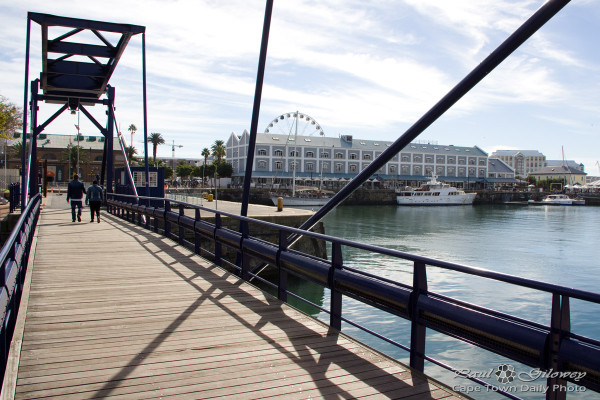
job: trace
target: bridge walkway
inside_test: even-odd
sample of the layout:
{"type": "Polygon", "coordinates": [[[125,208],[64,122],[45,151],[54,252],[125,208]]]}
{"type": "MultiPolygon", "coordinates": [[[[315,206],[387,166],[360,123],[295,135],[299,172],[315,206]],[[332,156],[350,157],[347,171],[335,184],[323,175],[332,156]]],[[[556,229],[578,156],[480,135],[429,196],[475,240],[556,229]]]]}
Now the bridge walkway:
{"type": "Polygon", "coordinates": [[[64,196],[49,196],[42,212],[36,233],[35,249],[28,271],[29,293],[25,292],[19,317],[24,332],[15,332],[15,339],[21,346],[14,372],[9,371],[15,399],[51,398],[70,399],[109,398],[113,399],[190,398],[276,398],[295,399],[318,398],[402,398],[437,399],[462,397],[443,385],[359,343],[264,293],[190,251],[159,235],[127,223],[103,212],[101,223],[90,223],[87,209],[80,223],[73,223],[64,196]]]}

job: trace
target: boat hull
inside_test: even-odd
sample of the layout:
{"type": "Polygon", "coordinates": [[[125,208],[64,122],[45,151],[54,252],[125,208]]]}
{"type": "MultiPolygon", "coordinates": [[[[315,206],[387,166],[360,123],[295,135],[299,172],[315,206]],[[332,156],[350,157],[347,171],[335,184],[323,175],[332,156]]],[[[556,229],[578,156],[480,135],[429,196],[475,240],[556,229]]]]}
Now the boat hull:
{"type": "Polygon", "coordinates": [[[398,205],[407,206],[428,206],[472,205],[476,196],[476,193],[465,193],[465,194],[446,196],[442,195],[438,196],[420,196],[416,195],[412,196],[397,196],[396,199],[398,205]]]}

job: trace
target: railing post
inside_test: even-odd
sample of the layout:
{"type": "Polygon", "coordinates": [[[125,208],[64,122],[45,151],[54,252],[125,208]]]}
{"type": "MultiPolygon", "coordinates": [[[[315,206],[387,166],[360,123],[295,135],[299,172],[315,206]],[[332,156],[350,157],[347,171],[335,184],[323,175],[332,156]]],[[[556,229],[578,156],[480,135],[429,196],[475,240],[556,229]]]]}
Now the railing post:
{"type": "MultiPolygon", "coordinates": [[[[194,250],[196,254],[201,255],[201,237],[199,233],[195,228],[194,231],[194,250]]],[[[200,209],[196,208],[195,211],[195,222],[200,221],[200,209]]]]}
{"type": "MultiPolygon", "coordinates": [[[[178,233],[178,241],[179,245],[184,245],[185,231],[181,223],[179,223],[178,226],[179,226],[178,233]]],[[[180,219],[184,214],[184,206],[183,204],[179,204],[179,213],[180,219]]]]}
{"type": "Polygon", "coordinates": [[[250,278],[249,272],[250,268],[250,258],[243,250],[243,243],[244,239],[248,238],[249,234],[249,229],[247,221],[240,221],[240,232],[242,236],[242,239],[240,243],[241,259],[240,267],[241,269],[241,278],[247,282],[250,278]]]}
{"type": "MultiPolygon", "coordinates": [[[[219,265],[220,266],[221,265],[222,253],[222,244],[218,242],[217,242],[216,238],[217,237],[213,238],[215,245],[214,258],[215,256],[215,264],[219,265]]],[[[221,215],[217,213],[216,215],[215,213],[215,230],[216,230],[220,229],[222,224],[221,219],[221,215]]]]}
{"type": "Polygon", "coordinates": [[[335,288],[335,276],[336,270],[342,269],[343,262],[341,244],[337,242],[332,242],[332,264],[330,269],[328,278],[331,295],[330,318],[330,326],[335,329],[341,332],[342,302],[342,293],[335,288]]]}
{"type": "MultiPolygon", "coordinates": [[[[553,293],[552,300],[551,321],[550,342],[548,360],[548,368],[558,372],[559,369],[559,362],[558,357],[561,341],[570,330],[570,314],[569,297],[553,293]]],[[[567,391],[567,380],[556,378],[547,378],[547,385],[546,400],[565,400],[567,391]]]]}
{"type": "Polygon", "coordinates": [[[424,263],[420,262],[414,262],[413,283],[413,290],[411,296],[411,330],[410,353],[410,367],[422,372],[424,371],[424,361],[426,334],[426,330],[425,326],[419,323],[418,306],[418,297],[421,295],[425,295],[427,291],[427,284],[426,267],[424,263]]]}
{"type": "Polygon", "coordinates": [[[279,239],[278,243],[279,247],[276,258],[276,260],[278,271],[278,299],[282,301],[287,303],[287,271],[281,268],[280,257],[281,252],[286,251],[288,244],[286,232],[282,230],[279,230],[279,239]]]}
{"type": "Polygon", "coordinates": [[[171,205],[169,201],[165,200],[165,204],[164,219],[164,235],[165,237],[170,238],[171,225],[167,217],[167,213],[171,211],[171,205]]]}

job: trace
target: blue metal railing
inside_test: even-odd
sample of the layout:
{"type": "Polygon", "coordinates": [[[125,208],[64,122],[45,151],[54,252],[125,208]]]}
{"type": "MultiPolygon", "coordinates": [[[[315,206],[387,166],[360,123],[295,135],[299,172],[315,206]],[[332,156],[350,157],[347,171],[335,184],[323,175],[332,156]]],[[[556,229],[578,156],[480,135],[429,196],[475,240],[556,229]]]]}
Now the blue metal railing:
{"type": "MultiPolygon", "coordinates": [[[[110,212],[129,221],[149,228],[194,249],[197,254],[210,258],[218,265],[226,264],[245,280],[257,279],[276,290],[280,299],[286,302],[289,295],[299,299],[329,314],[331,327],[341,330],[341,323],[345,322],[409,352],[411,367],[423,372],[424,362],[428,361],[460,375],[460,371],[425,354],[425,329],[429,328],[530,366],[544,371],[579,372],[578,379],[547,378],[547,398],[565,398],[567,381],[600,392],[600,341],[574,334],[570,330],[570,298],[600,304],[600,294],[565,287],[365,244],[218,211],[176,200],[140,197],[138,202],[133,196],[109,195],[107,203],[110,212]],[[427,269],[431,267],[441,268],[549,293],[552,297],[550,325],[544,325],[427,291],[427,269]],[[411,325],[410,346],[406,346],[342,316],[343,295],[410,321],[411,325]],[[380,277],[343,265],[342,250],[345,246],[413,262],[413,284],[409,285],[380,277]],[[330,289],[330,309],[326,309],[286,290],[288,273],[330,289]],[[288,235],[300,235],[331,243],[331,261],[290,249],[288,235]],[[275,244],[248,235],[248,223],[278,232],[279,242],[275,244]],[[268,264],[277,268],[279,275],[275,284],[252,272],[251,262],[268,264]],[[239,221],[242,233],[223,227],[222,217],[232,218],[239,221]],[[234,263],[222,256],[226,247],[238,255],[234,263]],[[214,216],[214,223],[200,218],[201,211],[214,216]],[[144,206],[148,199],[165,207],[144,206]],[[185,214],[185,209],[195,209],[194,217],[185,214]],[[207,240],[212,246],[201,246],[207,240]]],[[[511,398],[518,397],[476,377],[464,377],[511,398]]]]}
{"type": "Polygon", "coordinates": [[[9,237],[0,251],[0,314],[1,318],[0,335],[1,348],[0,353],[0,380],[4,377],[5,369],[20,302],[33,236],[40,212],[41,194],[38,194],[31,198],[29,202],[12,231],[9,237]]]}
{"type": "Polygon", "coordinates": [[[11,183],[9,187],[9,212],[11,213],[19,207],[20,203],[20,183],[11,183]]]}

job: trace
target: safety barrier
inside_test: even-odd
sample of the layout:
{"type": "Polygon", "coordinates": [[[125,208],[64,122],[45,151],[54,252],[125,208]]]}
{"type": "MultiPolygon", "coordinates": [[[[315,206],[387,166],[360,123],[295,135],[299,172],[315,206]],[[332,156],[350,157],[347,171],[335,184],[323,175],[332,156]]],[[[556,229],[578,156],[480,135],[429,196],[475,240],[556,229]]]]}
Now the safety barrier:
{"type": "Polygon", "coordinates": [[[519,397],[477,377],[470,376],[425,354],[425,330],[428,328],[475,345],[542,371],[567,372],[571,374],[547,374],[548,398],[565,398],[567,381],[594,391],[600,391],[600,341],[574,334],[570,330],[570,298],[600,304],[600,294],[583,291],[419,256],[256,220],[175,200],[140,197],[140,203],[150,200],[163,202],[164,207],[147,207],[138,203],[132,196],[109,195],[107,205],[111,213],[151,229],[194,249],[197,254],[210,258],[218,265],[226,264],[245,280],[259,280],[277,290],[278,297],[285,302],[291,295],[329,314],[331,327],[341,330],[341,323],[345,322],[409,352],[411,367],[423,371],[426,360],[511,398],[519,397]],[[551,322],[548,326],[430,292],[427,288],[427,268],[441,268],[481,277],[552,294],[551,322]],[[406,346],[377,333],[342,316],[343,295],[411,321],[410,345],[406,346]],[[408,285],[373,275],[343,265],[342,246],[352,247],[413,262],[413,285],[408,285]],[[330,289],[330,309],[325,309],[287,290],[287,277],[289,273],[330,289]],[[313,237],[331,243],[332,254],[330,261],[289,249],[288,235],[301,235],[313,237]],[[277,244],[249,236],[247,226],[250,222],[279,232],[279,240],[277,244]],[[264,279],[250,268],[250,260],[275,266],[279,272],[276,284],[264,279]],[[240,220],[240,232],[221,227],[222,217],[240,220]],[[222,257],[224,246],[238,255],[235,262],[222,257]],[[201,246],[202,239],[212,241],[214,253],[201,246]],[[209,222],[199,217],[201,212],[214,216],[214,222],[209,222]],[[195,209],[195,218],[184,214],[185,209],[195,209]],[[195,241],[187,240],[192,235],[195,241]]]}
{"type": "Polygon", "coordinates": [[[0,335],[0,355],[1,371],[0,382],[4,375],[10,346],[19,307],[30,251],[33,236],[40,212],[41,195],[37,194],[31,199],[5,243],[0,252],[0,314],[1,318],[0,335]]]}

